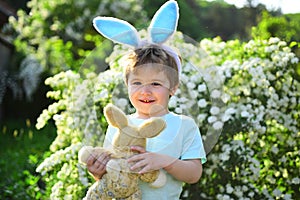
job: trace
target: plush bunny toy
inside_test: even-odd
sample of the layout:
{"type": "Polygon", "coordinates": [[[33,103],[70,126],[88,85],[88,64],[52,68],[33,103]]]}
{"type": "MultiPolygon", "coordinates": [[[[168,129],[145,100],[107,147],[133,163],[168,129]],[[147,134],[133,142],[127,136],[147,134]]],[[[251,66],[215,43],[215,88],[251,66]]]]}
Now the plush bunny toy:
{"type": "Polygon", "coordinates": [[[96,157],[103,152],[108,152],[111,154],[111,158],[106,167],[107,173],[103,175],[101,179],[94,183],[89,189],[85,198],[89,200],[99,199],[104,200],[117,199],[140,200],[142,199],[140,190],[138,186],[138,181],[139,179],[150,184],[153,187],[162,187],[166,182],[166,176],[162,170],[151,171],[145,174],[139,174],[130,170],[130,167],[126,159],[135,154],[130,150],[130,146],[135,145],[146,147],[146,138],[155,137],[165,128],[166,124],[164,120],[160,118],[151,118],[138,127],[130,125],[128,122],[127,116],[118,108],[112,104],[108,104],[104,109],[104,114],[109,124],[117,128],[118,130],[113,140],[112,149],[109,150],[99,147],[84,146],[79,152],[78,158],[81,163],[85,163],[91,154],[96,157]]]}

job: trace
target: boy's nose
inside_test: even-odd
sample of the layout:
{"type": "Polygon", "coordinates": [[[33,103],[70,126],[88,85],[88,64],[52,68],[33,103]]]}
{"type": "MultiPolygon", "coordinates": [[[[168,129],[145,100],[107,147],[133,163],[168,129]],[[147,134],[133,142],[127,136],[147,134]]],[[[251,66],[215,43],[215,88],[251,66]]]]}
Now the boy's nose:
{"type": "Polygon", "coordinates": [[[146,85],[142,85],[140,89],[141,94],[147,94],[151,93],[151,85],[149,84],[144,84],[146,85]]]}

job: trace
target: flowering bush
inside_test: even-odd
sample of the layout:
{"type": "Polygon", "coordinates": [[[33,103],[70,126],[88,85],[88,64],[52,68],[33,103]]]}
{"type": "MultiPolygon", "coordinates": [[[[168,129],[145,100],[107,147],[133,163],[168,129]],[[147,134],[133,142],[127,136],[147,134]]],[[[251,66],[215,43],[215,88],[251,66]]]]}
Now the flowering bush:
{"type": "MultiPolygon", "coordinates": [[[[208,161],[204,166],[203,176],[198,184],[185,186],[182,199],[294,199],[300,195],[299,187],[300,183],[299,172],[300,167],[299,148],[300,83],[296,78],[295,68],[298,64],[298,60],[286,43],[276,38],[271,38],[267,40],[253,40],[243,44],[238,41],[224,42],[218,38],[202,40],[197,46],[184,42],[183,35],[178,32],[170,44],[179,49],[183,59],[183,67],[181,77],[181,85],[174,97],[169,102],[169,108],[175,112],[192,116],[199,125],[208,155],[208,161]]],[[[102,108],[109,102],[113,102],[128,113],[134,112],[126,96],[126,88],[122,82],[122,57],[128,50],[121,46],[115,46],[114,50],[107,60],[111,68],[98,74],[91,72],[85,77],[71,71],[62,72],[46,80],[46,84],[52,87],[53,91],[48,92],[48,97],[58,100],[42,113],[38,119],[37,127],[42,128],[48,120],[53,119],[57,127],[57,137],[50,148],[53,154],[44,160],[37,169],[45,178],[48,194],[53,199],[73,199],[82,196],[86,189],[92,182],[85,168],[77,163],[77,151],[84,144],[101,145],[107,125],[102,113],[102,108]]],[[[140,35],[146,35],[142,30],[140,35]]]]}

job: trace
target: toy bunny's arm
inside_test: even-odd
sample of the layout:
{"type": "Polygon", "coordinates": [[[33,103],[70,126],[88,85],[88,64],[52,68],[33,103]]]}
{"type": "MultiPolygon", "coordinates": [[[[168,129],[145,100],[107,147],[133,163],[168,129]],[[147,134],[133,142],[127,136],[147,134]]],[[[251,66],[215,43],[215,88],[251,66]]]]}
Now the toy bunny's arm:
{"type": "Polygon", "coordinates": [[[78,159],[80,163],[85,164],[86,164],[89,157],[92,154],[93,148],[92,146],[84,146],[79,150],[78,155],[78,159]]]}

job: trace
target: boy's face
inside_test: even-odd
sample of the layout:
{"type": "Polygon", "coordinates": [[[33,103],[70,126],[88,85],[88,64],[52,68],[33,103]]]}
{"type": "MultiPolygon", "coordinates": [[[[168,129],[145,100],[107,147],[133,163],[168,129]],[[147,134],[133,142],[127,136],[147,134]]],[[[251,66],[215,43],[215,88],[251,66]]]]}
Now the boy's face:
{"type": "Polygon", "coordinates": [[[159,71],[155,66],[141,66],[136,69],[136,71],[130,73],[128,80],[128,88],[129,98],[131,102],[136,109],[136,113],[139,118],[147,118],[155,116],[161,116],[168,113],[168,106],[169,96],[174,94],[177,88],[171,88],[170,83],[167,77],[163,71],[159,71]]]}

